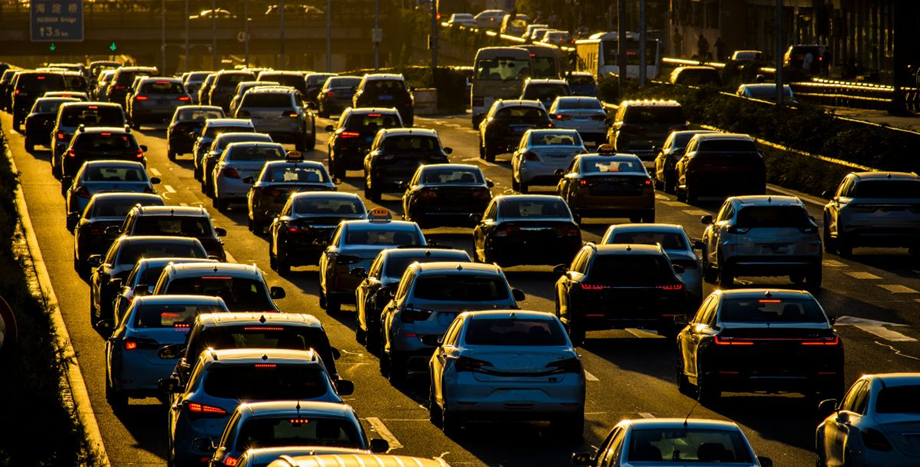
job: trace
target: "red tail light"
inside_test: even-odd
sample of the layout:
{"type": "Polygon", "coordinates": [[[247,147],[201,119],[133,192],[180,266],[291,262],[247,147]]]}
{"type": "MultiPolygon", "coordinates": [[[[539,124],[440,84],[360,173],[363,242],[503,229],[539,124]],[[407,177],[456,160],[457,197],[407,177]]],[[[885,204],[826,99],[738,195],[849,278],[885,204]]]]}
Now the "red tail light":
{"type": "Polygon", "coordinates": [[[294,233],[305,232],[309,231],[312,228],[308,226],[296,226],[292,225],[287,227],[287,231],[290,233],[294,233]]]}
{"type": "Polygon", "coordinates": [[[68,155],[66,156],[72,158],[76,157],[76,154],[74,150],[73,149],[69,149],[66,154],[68,155]]]}
{"type": "Polygon", "coordinates": [[[582,186],[589,186],[587,187],[593,186],[597,184],[597,181],[589,178],[590,179],[583,179],[579,180],[579,184],[582,186]]]}
{"type": "Polygon", "coordinates": [[[139,338],[128,338],[124,340],[124,347],[126,351],[134,350],[139,349],[154,349],[158,348],[159,344],[156,340],[151,339],[139,338]]]}
{"type": "Polygon", "coordinates": [[[547,364],[546,367],[551,368],[553,373],[581,373],[583,370],[581,362],[578,358],[563,359],[565,360],[554,361],[547,364]]]}
{"type": "Polygon", "coordinates": [[[275,188],[272,188],[268,187],[270,188],[265,188],[263,191],[263,195],[273,197],[280,195],[282,193],[281,190],[279,190],[275,188]]]}
{"type": "Polygon", "coordinates": [[[136,95],[135,98],[135,100],[140,101],[144,101],[149,100],[149,97],[144,95],[136,95]]]}
{"type": "Polygon", "coordinates": [[[839,336],[825,338],[817,341],[805,341],[801,342],[801,345],[806,346],[836,346],[840,344],[839,336]]]}
{"type": "Polygon", "coordinates": [[[241,177],[240,176],[237,170],[233,168],[229,167],[224,167],[221,171],[221,175],[225,177],[234,179],[238,179],[241,177]]]}
{"type": "Polygon", "coordinates": [[[133,341],[127,341],[124,343],[125,349],[126,350],[135,350],[137,347],[137,343],[133,341]]]}
{"type": "Polygon", "coordinates": [[[572,120],[574,117],[570,115],[556,114],[555,117],[558,120],[566,121],[568,120],[572,120]]]}
{"type": "Polygon", "coordinates": [[[684,286],[683,284],[666,284],[664,285],[659,285],[655,287],[658,289],[673,291],[682,290],[684,286]]]}
{"type": "Polygon", "coordinates": [[[437,191],[429,188],[425,188],[420,191],[419,196],[420,200],[426,201],[430,201],[436,199],[437,199],[438,195],[437,191]]]}
{"type": "Polygon", "coordinates": [[[224,460],[223,463],[225,466],[230,467],[236,466],[238,462],[238,459],[231,456],[227,456],[224,460]]]}
{"type": "Polygon", "coordinates": [[[883,433],[871,428],[866,428],[860,431],[860,435],[866,448],[878,451],[891,451],[893,448],[883,433]]]}
{"type": "Polygon", "coordinates": [[[143,150],[139,149],[138,149],[136,154],[136,158],[138,159],[142,159],[144,157],[144,153],[143,150]]]}
{"type": "Polygon", "coordinates": [[[538,156],[534,153],[529,151],[525,153],[522,155],[523,159],[529,161],[538,162],[539,160],[538,156]]]}
{"type": "Polygon", "coordinates": [[[491,192],[487,189],[478,189],[480,190],[475,190],[472,195],[474,199],[481,200],[487,200],[491,199],[491,192]]]}
{"type": "Polygon", "coordinates": [[[473,372],[481,371],[483,367],[493,366],[490,362],[469,357],[459,356],[455,362],[455,371],[462,372],[466,371],[473,372]]]}
{"type": "Polygon", "coordinates": [[[651,186],[652,184],[652,183],[651,179],[645,179],[643,185],[646,186],[651,186]]]}
{"type": "Polygon", "coordinates": [[[92,225],[89,229],[87,233],[90,235],[103,235],[105,234],[105,230],[104,226],[98,225],[92,225]]]}
{"type": "Polygon", "coordinates": [[[278,366],[275,364],[256,363],[258,364],[255,364],[255,368],[262,369],[274,369],[278,366]]]}
{"type": "Polygon", "coordinates": [[[575,236],[579,236],[580,232],[579,228],[573,225],[561,225],[556,227],[557,235],[570,237],[575,236]]]}
{"type": "Polygon", "coordinates": [[[519,227],[512,225],[502,225],[495,230],[495,237],[505,237],[511,234],[516,233],[520,231],[519,227]]]}
{"type": "Polygon", "coordinates": [[[56,136],[58,140],[63,140],[65,136],[66,135],[62,132],[58,132],[56,136]]]}
{"type": "Polygon", "coordinates": [[[431,316],[432,312],[431,310],[418,309],[412,308],[405,308],[400,314],[400,320],[405,323],[412,323],[416,321],[425,321],[431,316]]]}
{"type": "Polygon", "coordinates": [[[113,89],[116,90],[122,90],[126,88],[124,85],[115,85],[113,89]]]}
{"type": "Polygon", "coordinates": [[[717,345],[723,345],[746,346],[751,346],[755,343],[751,341],[739,340],[732,338],[723,338],[717,335],[714,339],[714,343],[717,345]]]}
{"type": "Polygon", "coordinates": [[[346,139],[359,137],[361,135],[357,132],[354,132],[346,131],[341,133],[341,137],[346,139]]]}
{"type": "Polygon", "coordinates": [[[185,102],[190,101],[190,96],[181,96],[177,99],[180,101],[181,101],[185,102]]]}
{"type": "Polygon", "coordinates": [[[227,415],[227,413],[225,410],[219,407],[211,406],[199,403],[189,402],[186,407],[190,412],[198,414],[227,415]]]}
{"type": "Polygon", "coordinates": [[[334,98],[336,95],[335,91],[331,90],[328,90],[326,94],[328,98],[334,98]]]}
{"type": "Polygon", "coordinates": [[[84,186],[83,186],[76,190],[74,194],[79,197],[88,199],[91,197],[88,189],[84,186]]]}

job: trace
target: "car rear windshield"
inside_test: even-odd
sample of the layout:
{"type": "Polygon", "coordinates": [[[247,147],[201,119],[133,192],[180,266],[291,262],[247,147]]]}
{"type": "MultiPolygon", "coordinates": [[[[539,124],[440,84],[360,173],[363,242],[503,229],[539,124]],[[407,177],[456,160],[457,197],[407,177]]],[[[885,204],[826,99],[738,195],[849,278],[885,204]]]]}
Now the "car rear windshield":
{"type": "Polygon", "coordinates": [[[345,244],[350,245],[369,245],[392,246],[417,246],[423,244],[417,231],[413,230],[388,228],[384,225],[371,225],[372,228],[350,227],[347,232],[345,244]]]}
{"type": "Polygon", "coordinates": [[[147,178],[146,174],[142,168],[134,167],[110,167],[90,166],[85,169],[83,176],[83,182],[146,182],[147,178]]]}
{"type": "Polygon", "coordinates": [[[402,92],[406,90],[405,83],[401,80],[391,80],[370,80],[365,83],[364,91],[376,94],[380,94],[402,92]]]}
{"type": "Polygon", "coordinates": [[[248,147],[235,148],[228,154],[227,158],[232,161],[266,161],[283,159],[285,155],[283,148],[274,146],[261,147],[259,146],[246,146],[248,147]]]}
{"type": "Polygon", "coordinates": [[[580,109],[603,110],[602,104],[596,99],[564,99],[559,101],[558,109],[580,109]]]}
{"type": "Polygon", "coordinates": [[[209,126],[205,132],[204,137],[213,139],[220,135],[224,133],[254,133],[255,131],[254,127],[246,126],[209,126]]]}
{"type": "Polygon", "coordinates": [[[209,276],[181,278],[170,281],[166,293],[172,295],[193,295],[220,296],[231,311],[274,311],[275,308],[265,289],[264,283],[260,280],[242,277],[220,276],[209,276]]]}
{"type": "Polygon", "coordinates": [[[129,85],[134,82],[136,77],[147,77],[151,76],[151,71],[135,71],[123,70],[116,73],[116,83],[122,85],[129,85]]]}
{"type": "MultiPolygon", "coordinates": [[[[773,100],[776,96],[776,85],[770,86],[751,86],[746,88],[752,98],[766,100],[773,100]]],[[[792,91],[790,87],[784,86],[784,94],[787,98],[792,96],[792,91]]]]}
{"type": "Polygon", "coordinates": [[[246,73],[225,73],[217,75],[215,86],[224,87],[230,87],[235,88],[238,83],[245,81],[253,81],[256,79],[253,75],[246,73]]]}
{"type": "Polygon", "coordinates": [[[418,277],[415,284],[413,295],[416,299],[438,301],[453,301],[460,302],[483,301],[498,301],[507,300],[509,295],[507,283],[503,277],[491,275],[478,275],[461,273],[459,274],[425,274],[418,277]]]}
{"type": "Polygon", "coordinates": [[[333,373],[335,372],[334,360],[328,338],[323,329],[304,326],[295,326],[273,325],[234,326],[220,326],[204,328],[199,338],[189,343],[192,347],[185,353],[190,356],[199,355],[205,348],[210,347],[218,350],[225,349],[241,349],[256,348],[302,350],[314,349],[320,356],[328,370],[333,373]]]}
{"type": "Polygon", "coordinates": [[[146,216],[137,216],[131,235],[139,236],[150,235],[183,236],[199,238],[212,236],[213,232],[210,220],[206,217],[200,216],[167,216],[150,215],[146,216]]]}
{"type": "Polygon", "coordinates": [[[407,267],[416,262],[423,263],[450,261],[466,262],[470,261],[469,257],[461,251],[438,252],[432,251],[428,254],[407,256],[390,256],[387,260],[384,275],[391,278],[401,278],[407,267]]]}
{"type": "Polygon", "coordinates": [[[329,78],[326,83],[326,88],[357,88],[361,82],[361,78],[354,77],[350,77],[346,78],[329,78]]]}
{"type": "Polygon", "coordinates": [[[479,170],[473,169],[448,169],[426,168],[424,172],[424,183],[429,184],[483,184],[483,179],[482,174],[479,170]]]}
{"type": "Polygon", "coordinates": [[[177,82],[164,80],[160,81],[158,80],[144,83],[139,92],[151,93],[172,94],[182,94],[186,92],[185,88],[181,83],[177,82]]]}
{"type": "Polygon", "coordinates": [[[305,367],[305,365],[277,365],[269,363],[239,364],[221,365],[208,371],[204,380],[204,391],[211,396],[219,398],[245,400],[250,401],[271,400],[315,399],[324,395],[329,391],[327,377],[322,369],[305,367]]]}
{"type": "Polygon", "coordinates": [[[750,449],[746,442],[738,431],[676,428],[654,429],[641,428],[632,431],[628,455],[630,462],[676,462],[681,464],[688,463],[734,463],[752,464],[750,449]]]}
{"type": "Polygon", "coordinates": [[[879,393],[876,400],[876,413],[885,414],[889,413],[904,414],[920,414],[920,400],[917,396],[920,392],[920,385],[905,385],[901,386],[894,386],[884,387],[879,393]]]}
{"type": "Polygon", "coordinates": [[[556,70],[556,59],[553,57],[538,56],[531,59],[532,77],[537,78],[556,78],[558,74],[556,70]]]}
{"type": "Polygon", "coordinates": [[[538,146],[579,146],[583,144],[577,132],[535,132],[531,134],[530,144],[538,146]]]}
{"type": "Polygon", "coordinates": [[[16,90],[30,94],[36,93],[39,98],[44,92],[65,90],[64,78],[61,74],[53,73],[44,73],[42,74],[21,74],[16,82],[16,90]]]}
{"type": "Polygon", "coordinates": [[[210,304],[182,305],[152,304],[139,305],[139,309],[135,310],[135,318],[134,327],[139,328],[189,328],[194,321],[197,315],[203,313],[211,313],[224,312],[227,310],[218,305],[210,304]]]}
{"type": "Polygon", "coordinates": [[[570,76],[567,80],[570,85],[594,85],[594,78],[591,76],[570,76]]]}
{"type": "Polygon", "coordinates": [[[89,133],[79,134],[76,140],[73,144],[75,149],[79,150],[100,151],[122,151],[126,152],[137,151],[139,148],[133,136],[124,134],[116,133],[103,132],[101,133],[89,133]]]}
{"type": "Polygon", "coordinates": [[[613,244],[636,244],[651,245],[660,244],[663,249],[668,250],[687,250],[687,244],[685,235],[675,232],[637,231],[616,233],[610,243],[613,244]]]}
{"type": "Polygon", "coordinates": [[[588,272],[588,281],[592,283],[629,286],[636,286],[640,285],[649,286],[672,284],[676,279],[671,264],[665,255],[640,254],[636,255],[628,254],[618,254],[614,255],[597,255],[588,272]]]}
{"type": "Polygon", "coordinates": [[[624,122],[632,124],[683,124],[687,122],[681,107],[673,106],[649,106],[645,107],[639,106],[631,106],[626,111],[624,122]]]}
{"type": "Polygon", "coordinates": [[[206,72],[195,72],[188,75],[187,80],[188,83],[202,83],[207,77],[210,73],[206,72]]]}
{"type": "Polygon", "coordinates": [[[115,127],[122,127],[125,123],[124,113],[120,107],[114,106],[79,105],[65,108],[61,116],[61,126],[76,127],[82,124],[88,127],[98,127],[102,126],[115,127]]]}
{"type": "Polygon", "coordinates": [[[321,83],[325,83],[325,81],[330,78],[328,75],[316,74],[307,75],[305,79],[306,84],[311,86],[316,85],[321,83]]]}
{"type": "Polygon", "coordinates": [[[550,98],[554,98],[560,96],[567,96],[571,94],[567,85],[557,84],[534,84],[527,86],[523,94],[523,99],[536,99],[540,100],[550,98]]]}
{"type": "Polygon", "coordinates": [[[178,120],[187,121],[204,121],[208,119],[219,118],[223,118],[225,115],[223,111],[213,109],[209,110],[193,109],[184,109],[179,111],[178,120]]]}
{"type": "Polygon", "coordinates": [[[750,140],[713,139],[711,140],[705,140],[701,141],[698,147],[698,151],[729,152],[758,152],[754,142],[750,140]]]}
{"type": "Polygon", "coordinates": [[[59,108],[63,103],[70,102],[76,102],[78,99],[39,99],[35,104],[31,112],[38,113],[47,113],[56,114],[59,108]]]}
{"type": "Polygon", "coordinates": [[[142,258],[179,257],[186,258],[199,258],[203,259],[207,258],[207,254],[199,244],[197,245],[185,242],[179,243],[167,243],[146,242],[138,244],[129,244],[120,249],[121,250],[116,263],[122,265],[128,264],[134,265],[142,258]]]}
{"type": "Polygon", "coordinates": [[[498,110],[496,113],[495,117],[501,119],[509,119],[525,121],[543,120],[548,119],[548,116],[544,109],[530,106],[509,106],[498,110]]]}
{"type": "Polygon", "coordinates": [[[382,145],[384,150],[388,151],[401,152],[430,151],[435,151],[440,149],[440,143],[438,138],[434,137],[418,135],[400,135],[396,136],[389,136],[384,140],[382,145]]]}
{"type": "Polygon", "coordinates": [[[736,226],[742,228],[769,227],[809,227],[812,223],[807,212],[804,207],[798,206],[748,206],[738,210],[736,226]]]}
{"type": "Polygon", "coordinates": [[[786,299],[764,298],[727,298],[723,300],[721,311],[721,318],[722,322],[777,323],[823,323],[827,321],[823,312],[813,299],[786,299]]]}
{"type": "Polygon", "coordinates": [[[237,439],[235,449],[242,452],[249,448],[259,448],[293,446],[320,446],[350,448],[362,448],[364,444],[362,436],[352,422],[346,419],[283,416],[285,417],[267,418],[260,417],[248,420],[243,426],[237,439]]]}
{"type": "Polygon", "coordinates": [[[567,344],[565,333],[557,322],[549,320],[510,319],[506,318],[496,319],[473,318],[469,324],[465,336],[465,343],[469,345],[498,346],[563,346],[567,344]]]}
{"type": "Polygon", "coordinates": [[[302,197],[295,199],[293,207],[294,213],[299,215],[308,214],[319,214],[326,215],[330,214],[349,215],[361,214],[365,212],[364,207],[360,201],[352,198],[302,197]]]}
{"type": "Polygon", "coordinates": [[[857,183],[849,195],[854,198],[886,198],[903,199],[920,198],[920,180],[865,180],[857,183]]]}
{"type": "Polygon", "coordinates": [[[262,108],[277,108],[290,109],[294,107],[294,100],[291,94],[285,93],[253,93],[251,92],[244,95],[240,108],[247,108],[251,107],[262,108]]]}
{"type": "Polygon", "coordinates": [[[161,206],[165,203],[161,198],[145,197],[139,199],[131,197],[124,198],[118,197],[108,197],[101,199],[97,199],[94,203],[94,207],[92,213],[92,217],[126,217],[127,213],[136,205],[149,206],[161,206]]]}
{"type": "Polygon", "coordinates": [[[570,218],[570,213],[568,207],[562,200],[551,199],[547,200],[531,199],[524,200],[504,200],[499,207],[500,215],[505,218],[570,218]]]}
{"type": "Polygon", "coordinates": [[[259,142],[270,143],[272,142],[270,136],[262,134],[258,135],[246,133],[234,134],[225,135],[219,138],[216,138],[212,143],[212,150],[222,150],[232,143],[243,142],[259,142]]]}
{"type": "Polygon", "coordinates": [[[276,183],[325,183],[329,181],[327,174],[323,169],[317,167],[301,166],[285,167],[271,169],[264,181],[276,183]]]}
{"type": "Polygon", "coordinates": [[[375,132],[379,129],[386,128],[397,128],[402,126],[397,113],[353,113],[348,118],[345,124],[345,129],[350,131],[367,132],[375,132]]]}

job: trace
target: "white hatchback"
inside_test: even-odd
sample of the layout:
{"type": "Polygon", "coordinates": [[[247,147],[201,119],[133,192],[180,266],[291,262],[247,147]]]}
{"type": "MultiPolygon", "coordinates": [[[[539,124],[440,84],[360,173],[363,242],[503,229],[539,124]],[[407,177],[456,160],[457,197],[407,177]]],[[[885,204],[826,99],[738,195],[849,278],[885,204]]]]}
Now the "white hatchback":
{"type": "Polygon", "coordinates": [[[561,436],[581,437],[584,426],[585,391],[585,373],[581,361],[558,318],[548,313],[517,310],[464,312],[455,319],[445,334],[429,363],[431,379],[429,406],[430,419],[447,432],[455,430],[466,420],[490,419],[507,420],[549,420],[561,436]]]}
{"type": "Polygon", "coordinates": [[[558,171],[563,171],[569,167],[577,154],[588,153],[578,132],[570,129],[534,129],[528,131],[522,136],[518,147],[512,155],[512,189],[527,194],[530,185],[556,186],[561,176],[558,171]]]}
{"type": "Polygon", "coordinates": [[[268,161],[284,160],[286,152],[282,145],[277,143],[247,142],[232,143],[226,147],[213,171],[214,189],[213,203],[216,208],[222,211],[226,209],[231,202],[247,202],[249,192],[252,186],[251,178],[259,175],[268,161]]]}
{"type": "Polygon", "coordinates": [[[607,143],[607,116],[606,111],[598,98],[594,97],[560,96],[555,99],[548,112],[555,128],[573,129],[578,131],[584,141],[593,143],[597,146],[607,143]]]}

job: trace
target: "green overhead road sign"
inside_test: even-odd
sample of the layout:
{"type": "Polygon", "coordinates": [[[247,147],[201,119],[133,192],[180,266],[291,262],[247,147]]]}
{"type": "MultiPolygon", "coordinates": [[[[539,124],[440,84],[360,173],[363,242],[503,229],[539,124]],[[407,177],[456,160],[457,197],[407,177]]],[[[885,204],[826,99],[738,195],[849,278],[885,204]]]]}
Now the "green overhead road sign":
{"type": "Polygon", "coordinates": [[[30,5],[30,29],[32,42],[82,42],[84,38],[83,0],[31,0],[30,5]]]}
{"type": "Polygon", "coordinates": [[[116,43],[114,42],[109,46],[110,50],[114,52],[117,48],[116,43]]]}

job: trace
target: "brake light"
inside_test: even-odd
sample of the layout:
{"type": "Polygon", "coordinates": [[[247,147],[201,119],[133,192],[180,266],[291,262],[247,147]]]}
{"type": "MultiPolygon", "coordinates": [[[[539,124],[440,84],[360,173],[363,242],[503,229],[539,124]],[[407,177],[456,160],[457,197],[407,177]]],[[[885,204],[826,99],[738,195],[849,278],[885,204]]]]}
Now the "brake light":
{"type": "Polygon", "coordinates": [[[299,116],[297,112],[295,111],[290,111],[286,112],[284,112],[283,111],[282,116],[290,117],[294,117],[295,118],[299,116]]]}
{"type": "Polygon", "coordinates": [[[227,456],[224,461],[223,464],[228,467],[232,467],[237,465],[238,459],[231,456],[227,456]]]}
{"type": "Polygon", "coordinates": [[[89,191],[86,186],[82,186],[74,192],[75,195],[79,197],[89,199],[90,195],[89,191]]]}
{"type": "Polygon", "coordinates": [[[140,101],[144,101],[149,100],[149,97],[144,95],[136,95],[135,98],[135,100],[140,101]]]}
{"type": "Polygon", "coordinates": [[[672,291],[678,291],[683,289],[684,285],[682,284],[667,284],[663,285],[660,285],[656,286],[656,290],[657,289],[672,291]]]}
{"type": "Polygon", "coordinates": [[[256,363],[258,364],[255,364],[255,368],[262,369],[274,369],[278,366],[275,364],[256,363]]]}
{"type": "Polygon", "coordinates": [[[746,341],[729,338],[724,338],[717,335],[714,339],[714,343],[717,345],[723,345],[746,346],[751,346],[755,343],[751,341],[746,341]]]}
{"type": "Polygon", "coordinates": [[[487,189],[478,189],[473,192],[473,198],[476,199],[483,200],[487,200],[491,199],[491,192],[487,189]]]}
{"type": "Polygon", "coordinates": [[[144,153],[143,150],[139,149],[138,149],[136,154],[136,158],[138,159],[142,159],[144,157],[144,153]]]}
{"type": "Polygon", "coordinates": [[[284,327],[280,327],[274,326],[276,327],[262,326],[250,326],[248,327],[244,327],[245,332],[246,331],[284,331],[285,329],[284,327]]]}
{"type": "Polygon", "coordinates": [[[551,368],[553,373],[580,373],[583,371],[581,361],[577,358],[571,358],[567,359],[551,362],[546,365],[546,367],[551,368]]]}
{"type": "Polygon", "coordinates": [[[534,153],[529,151],[525,153],[522,156],[524,160],[538,162],[539,160],[538,156],[534,153]]]}
{"type": "MultiPolygon", "coordinates": [[[[582,283],[580,286],[582,290],[602,290],[610,288],[609,286],[601,285],[597,284],[593,284],[582,283]]],[[[603,316],[601,315],[595,315],[598,316],[603,316]]]]}
{"type": "Polygon", "coordinates": [[[305,232],[310,230],[310,227],[306,226],[288,226],[286,230],[290,233],[294,233],[305,232]]]}
{"type": "Polygon", "coordinates": [[[181,101],[185,102],[190,101],[190,96],[181,96],[177,99],[180,101],[181,101]]]}
{"type": "Polygon", "coordinates": [[[461,356],[456,359],[454,367],[456,372],[462,372],[467,371],[472,372],[481,371],[483,367],[494,366],[489,362],[468,357],[461,356]]]}
{"type": "Polygon", "coordinates": [[[645,186],[650,186],[652,184],[651,179],[646,179],[643,184],[645,186]]]}
{"type": "Polygon", "coordinates": [[[231,167],[225,167],[221,169],[221,175],[225,177],[234,179],[238,179],[241,177],[240,176],[237,170],[231,167]]]}
{"type": "Polygon", "coordinates": [[[836,346],[840,344],[839,336],[835,336],[821,339],[816,341],[805,341],[801,342],[801,345],[806,346],[836,346]]]}
{"type": "Polygon", "coordinates": [[[326,94],[328,98],[334,98],[336,95],[335,91],[331,90],[328,90],[326,94]]]}
{"type": "Polygon", "coordinates": [[[45,80],[45,76],[38,76],[37,79],[40,80],[45,80]]]}
{"type": "Polygon", "coordinates": [[[381,114],[377,113],[372,113],[367,115],[367,116],[373,118],[377,118],[381,117],[381,114]]]}
{"type": "Polygon", "coordinates": [[[114,88],[114,90],[121,90],[125,89],[125,86],[123,85],[115,85],[114,88]]]}
{"type": "Polygon", "coordinates": [[[555,117],[558,120],[564,120],[562,121],[572,120],[574,117],[570,115],[556,114],[555,117]]]}
{"type": "Polygon", "coordinates": [[[557,235],[570,237],[575,236],[579,236],[580,232],[579,228],[573,225],[564,224],[566,225],[559,225],[556,229],[557,235]]]}
{"type": "Polygon", "coordinates": [[[428,319],[431,315],[433,311],[429,310],[412,308],[405,308],[400,314],[400,318],[402,322],[407,323],[412,323],[416,321],[424,321],[428,319]]]}
{"type": "Polygon", "coordinates": [[[126,351],[129,351],[139,349],[155,349],[159,346],[158,342],[152,339],[136,338],[128,338],[124,340],[124,347],[126,351]]]}
{"type": "Polygon", "coordinates": [[[73,149],[69,149],[67,152],[67,156],[71,158],[77,157],[76,156],[76,154],[74,150],[73,149]]]}
{"type": "Polygon", "coordinates": [[[891,451],[893,448],[883,433],[871,428],[867,428],[860,431],[860,435],[862,439],[864,446],[869,449],[879,451],[891,451]]]}
{"type": "Polygon", "coordinates": [[[65,136],[66,135],[62,132],[58,132],[56,136],[58,140],[63,140],[65,136]]]}
{"type": "Polygon", "coordinates": [[[98,109],[98,106],[92,105],[87,107],[90,109],[98,109]]]}
{"type": "Polygon", "coordinates": [[[113,134],[109,132],[103,132],[102,131],[101,136],[110,136],[113,134]]]}
{"type": "Polygon", "coordinates": [[[124,344],[125,350],[135,350],[137,347],[137,342],[131,341],[126,341],[124,344]]]}
{"type": "Polygon", "coordinates": [[[746,234],[749,230],[750,232],[750,228],[743,228],[735,226],[732,226],[727,229],[728,233],[737,234],[746,234]]]}
{"type": "Polygon", "coordinates": [[[580,179],[578,183],[582,186],[589,186],[587,187],[593,186],[597,184],[597,181],[592,179],[580,179]]]}
{"type": "Polygon", "coordinates": [[[495,230],[495,237],[505,237],[511,234],[519,232],[520,228],[516,226],[512,225],[502,225],[495,230]]]}
{"type": "Polygon", "coordinates": [[[263,190],[263,195],[272,197],[277,196],[281,194],[281,191],[275,188],[268,187],[263,190]]]}
{"type": "Polygon", "coordinates": [[[189,402],[187,405],[188,410],[193,413],[208,414],[222,415],[226,415],[227,412],[223,409],[219,407],[211,406],[199,403],[189,402]]]}
{"type": "Polygon", "coordinates": [[[420,190],[419,195],[420,200],[426,201],[430,201],[438,198],[438,192],[433,189],[427,188],[423,188],[425,189],[420,190]]]}
{"type": "Polygon", "coordinates": [[[341,137],[346,139],[359,137],[361,135],[357,132],[355,132],[345,131],[341,133],[341,137]]]}

